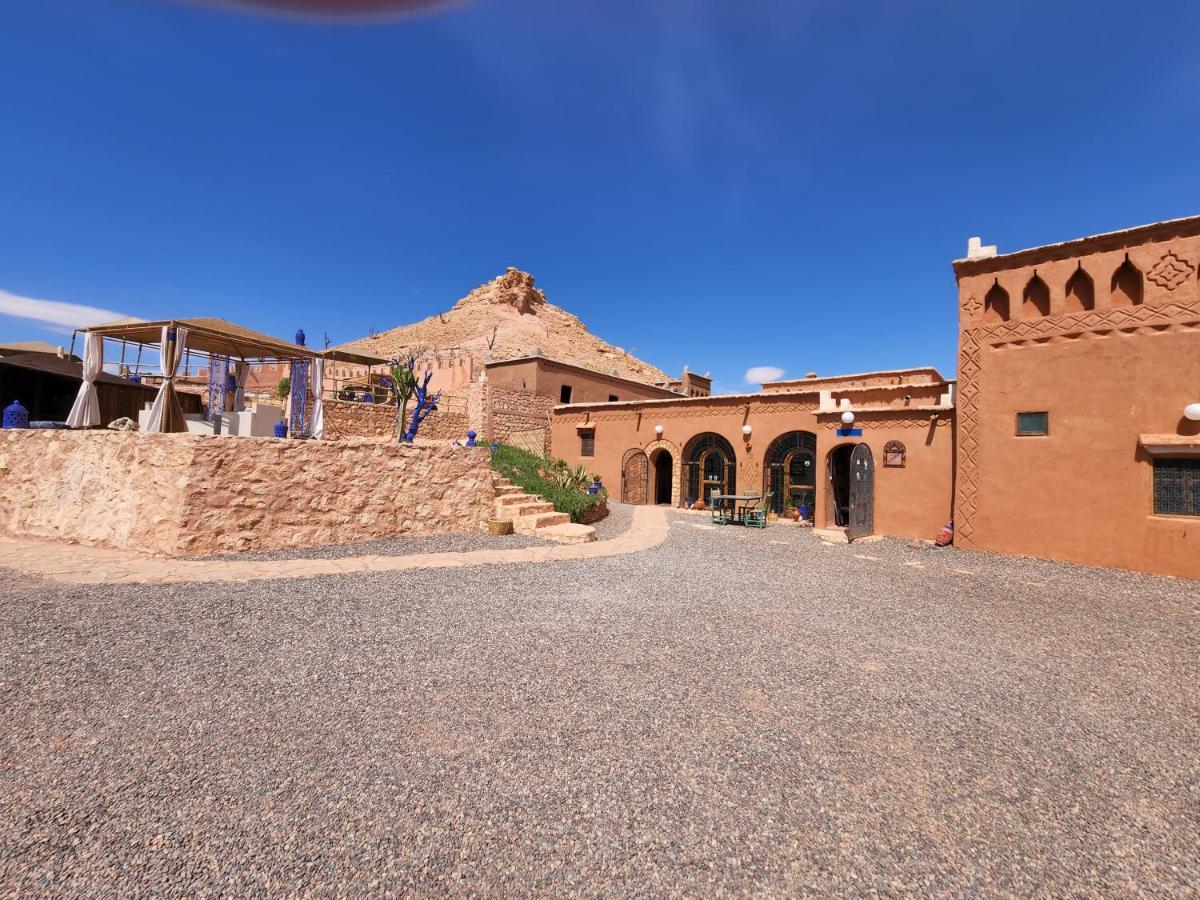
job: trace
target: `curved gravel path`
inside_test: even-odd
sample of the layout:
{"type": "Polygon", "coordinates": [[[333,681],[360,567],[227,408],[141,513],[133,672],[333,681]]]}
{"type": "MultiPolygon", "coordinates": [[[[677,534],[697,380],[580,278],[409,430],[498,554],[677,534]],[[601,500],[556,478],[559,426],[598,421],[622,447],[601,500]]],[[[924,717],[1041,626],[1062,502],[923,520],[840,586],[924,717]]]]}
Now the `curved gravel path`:
{"type": "Polygon", "coordinates": [[[10,578],[0,599],[0,889],[6,894],[382,893],[795,894],[1188,894],[1200,880],[1200,584],[949,550],[909,549],[903,542],[826,546],[799,528],[712,528],[697,517],[672,513],[668,540],[645,552],[607,558],[211,585],[76,585],[10,578]]]}

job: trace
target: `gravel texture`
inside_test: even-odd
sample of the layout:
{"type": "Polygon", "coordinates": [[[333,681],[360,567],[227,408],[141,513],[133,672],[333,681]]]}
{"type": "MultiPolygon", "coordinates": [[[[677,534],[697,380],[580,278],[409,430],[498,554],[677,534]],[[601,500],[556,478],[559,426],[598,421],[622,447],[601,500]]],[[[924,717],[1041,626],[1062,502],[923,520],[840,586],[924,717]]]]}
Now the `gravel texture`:
{"type": "Polygon", "coordinates": [[[1200,879],[1200,583],[886,542],[827,546],[800,528],[711,528],[699,517],[673,513],[668,541],[646,553],[592,560],[223,585],[77,587],[10,577],[0,598],[0,767],[0,893],[15,894],[355,893],[846,894],[1187,895],[1200,879]]]}
{"type": "Polygon", "coordinates": [[[545,546],[544,539],[518,534],[499,536],[480,531],[471,533],[400,537],[348,544],[182,557],[195,560],[213,560],[218,559],[241,560],[333,559],[369,555],[384,555],[395,556],[447,552],[464,552],[480,550],[507,549],[535,546],[545,546]]]}
{"type": "Polygon", "coordinates": [[[608,516],[592,524],[596,531],[597,540],[605,540],[616,536],[628,530],[631,525],[634,507],[626,504],[615,502],[610,499],[608,503],[608,516]]]}
{"type": "MultiPolygon", "coordinates": [[[[485,532],[459,534],[444,534],[415,537],[400,537],[359,543],[288,549],[181,557],[192,560],[209,560],[220,559],[243,560],[331,559],[370,555],[395,556],[447,552],[461,552],[543,546],[547,543],[544,539],[518,534],[498,536],[485,532]]],[[[614,537],[628,529],[632,518],[632,506],[609,503],[609,516],[595,524],[598,541],[614,537]]]]}

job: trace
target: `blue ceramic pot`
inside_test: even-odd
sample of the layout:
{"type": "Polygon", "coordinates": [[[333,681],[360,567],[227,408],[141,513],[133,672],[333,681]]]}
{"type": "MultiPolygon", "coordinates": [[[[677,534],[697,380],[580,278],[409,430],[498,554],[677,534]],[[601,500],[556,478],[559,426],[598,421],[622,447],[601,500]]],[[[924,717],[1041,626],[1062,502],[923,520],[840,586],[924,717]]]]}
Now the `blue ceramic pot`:
{"type": "Polygon", "coordinates": [[[287,435],[288,427],[286,421],[281,420],[274,425],[274,436],[277,438],[285,438],[287,435]]]}
{"type": "Polygon", "coordinates": [[[18,400],[14,400],[3,412],[2,423],[3,429],[25,429],[29,427],[29,413],[27,409],[20,404],[18,400]]]}

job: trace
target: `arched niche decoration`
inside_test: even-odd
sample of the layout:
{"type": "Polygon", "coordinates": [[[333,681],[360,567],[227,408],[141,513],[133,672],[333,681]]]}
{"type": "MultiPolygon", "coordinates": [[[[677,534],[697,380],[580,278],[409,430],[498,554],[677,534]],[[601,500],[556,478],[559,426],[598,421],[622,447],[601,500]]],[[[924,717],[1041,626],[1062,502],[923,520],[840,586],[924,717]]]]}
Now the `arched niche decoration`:
{"type": "Polygon", "coordinates": [[[1010,317],[1009,295],[999,284],[997,280],[985,295],[983,319],[985,323],[992,323],[1008,321],[1010,317]]]}
{"type": "Polygon", "coordinates": [[[1095,290],[1093,280],[1080,265],[1068,281],[1065,290],[1065,312],[1070,313],[1084,312],[1093,310],[1095,306],[1095,290]]]}
{"type": "Polygon", "coordinates": [[[1024,289],[1022,301],[1022,319],[1045,317],[1050,314],[1050,294],[1049,287],[1035,271],[1024,289]]]}
{"type": "Polygon", "coordinates": [[[1142,304],[1143,295],[1143,279],[1142,274],[1126,255],[1125,259],[1112,276],[1110,295],[1110,306],[1116,308],[1128,307],[1142,304]]]}

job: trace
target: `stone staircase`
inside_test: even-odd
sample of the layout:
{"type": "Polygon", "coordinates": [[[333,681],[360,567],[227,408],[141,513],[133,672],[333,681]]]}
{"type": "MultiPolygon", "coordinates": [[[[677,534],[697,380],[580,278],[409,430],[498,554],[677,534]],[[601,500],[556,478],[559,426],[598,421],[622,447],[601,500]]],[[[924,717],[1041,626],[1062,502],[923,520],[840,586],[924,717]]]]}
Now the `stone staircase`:
{"type": "Polygon", "coordinates": [[[495,492],[495,518],[512,521],[515,532],[565,544],[587,543],[596,540],[596,532],[593,526],[571,523],[568,514],[555,511],[553,505],[540,496],[527,493],[520,487],[512,484],[509,480],[496,476],[494,480],[495,492]]]}

